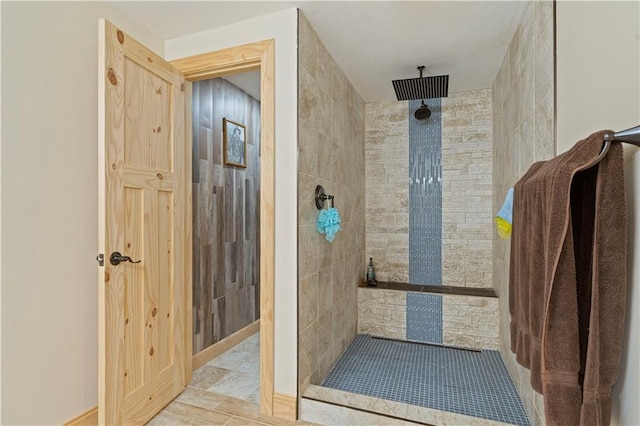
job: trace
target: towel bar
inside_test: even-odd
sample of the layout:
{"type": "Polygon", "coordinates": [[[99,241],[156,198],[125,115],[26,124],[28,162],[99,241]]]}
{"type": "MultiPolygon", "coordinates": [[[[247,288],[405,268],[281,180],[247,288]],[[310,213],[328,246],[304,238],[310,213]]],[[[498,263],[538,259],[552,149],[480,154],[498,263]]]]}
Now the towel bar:
{"type": "Polygon", "coordinates": [[[587,169],[599,163],[606,155],[611,145],[611,143],[616,141],[619,142],[629,143],[640,147],[640,124],[639,126],[611,134],[612,133],[605,133],[604,138],[604,144],[600,153],[596,159],[591,163],[583,169],[587,169]]]}

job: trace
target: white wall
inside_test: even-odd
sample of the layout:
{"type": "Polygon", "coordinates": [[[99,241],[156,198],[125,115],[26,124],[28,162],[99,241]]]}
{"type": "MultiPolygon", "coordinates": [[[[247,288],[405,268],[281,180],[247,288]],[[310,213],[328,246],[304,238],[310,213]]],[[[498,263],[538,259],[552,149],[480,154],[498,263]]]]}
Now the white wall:
{"type": "MultiPolygon", "coordinates": [[[[557,2],[557,136],[558,152],[564,152],[577,141],[600,129],[622,130],[640,124],[640,2],[557,2]]],[[[629,243],[628,262],[629,270],[627,314],[624,347],[619,379],[614,388],[614,394],[612,423],[623,425],[640,425],[640,370],[637,363],[640,358],[640,207],[638,201],[640,194],[640,157],[633,147],[625,146],[627,195],[629,218],[629,243]]]]}
{"type": "MultiPolygon", "coordinates": [[[[2,330],[2,291],[2,244],[0,243],[0,330],[2,330]]],[[[0,337],[0,424],[2,417],[2,369],[2,340],[0,337]]],[[[2,173],[0,173],[0,242],[2,241],[2,199],[1,195],[2,181],[2,173]]],[[[2,120],[0,119],[0,166],[2,163],[2,133],[1,124],[2,120]]],[[[1,85],[2,75],[0,66],[0,99],[2,98],[1,94],[2,92],[1,85]]],[[[1,46],[2,42],[1,31],[0,33],[0,59],[1,57],[1,46]]],[[[0,21],[1,23],[2,9],[2,4],[0,1],[0,21]]],[[[0,101],[0,117],[2,109],[0,101]]],[[[1,65],[1,58],[0,63],[1,65]]]]}
{"type": "Polygon", "coordinates": [[[557,6],[557,144],[558,153],[566,151],[576,142],[594,132],[603,129],[622,130],[640,124],[640,40],[640,3],[636,1],[628,2],[601,1],[591,2],[558,1],[557,6]]]}
{"type": "Polygon", "coordinates": [[[59,424],[97,405],[97,273],[97,151],[98,55],[97,44],[98,18],[106,17],[160,54],[165,53],[162,41],[126,19],[103,3],[91,2],[2,2],[2,149],[1,168],[2,331],[2,424],[59,424]]]}
{"type": "Polygon", "coordinates": [[[276,222],[275,243],[275,359],[274,384],[276,393],[296,396],[297,356],[297,312],[297,208],[295,200],[297,192],[297,9],[290,9],[224,27],[166,41],[165,45],[166,59],[171,60],[267,39],[275,39],[275,82],[276,94],[275,161],[276,165],[275,182],[275,218],[276,222]]]}
{"type": "Polygon", "coordinates": [[[628,280],[629,286],[627,296],[627,311],[625,337],[619,381],[614,388],[613,413],[612,425],[640,425],[640,407],[638,403],[640,399],[640,367],[638,361],[640,357],[640,196],[640,154],[636,153],[631,161],[625,165],[625,179],[628,209],[628,236],[629,240],[628,267],[629,275],[628,280]]]}

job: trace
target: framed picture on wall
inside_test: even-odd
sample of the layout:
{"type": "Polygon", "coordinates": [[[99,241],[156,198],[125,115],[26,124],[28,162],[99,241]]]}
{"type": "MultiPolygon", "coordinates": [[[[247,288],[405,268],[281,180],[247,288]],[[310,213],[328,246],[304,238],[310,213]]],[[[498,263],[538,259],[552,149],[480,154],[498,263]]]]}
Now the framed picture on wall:
{"type": "Polygon", "coordinates": [[[246,140],[246,126],[223,117],[223,140],[224,144],[223,148],[224,152],[224,158],[225,164],[245,168],[247,167],[246,140]]]}

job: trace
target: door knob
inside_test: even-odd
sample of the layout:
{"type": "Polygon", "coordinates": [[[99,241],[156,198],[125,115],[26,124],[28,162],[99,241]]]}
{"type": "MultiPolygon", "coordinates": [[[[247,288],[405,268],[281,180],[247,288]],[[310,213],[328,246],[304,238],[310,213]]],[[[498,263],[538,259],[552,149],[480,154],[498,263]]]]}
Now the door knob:
{"type": "Polygon", "coordinates": [[[142,260],[134,261],[128,256],[124,256],[119,252],[113,252],[110,257],[110,263],[113,265],[117,265],[121,263],[121,262],[140,263],[141,261],[142,260]]]}

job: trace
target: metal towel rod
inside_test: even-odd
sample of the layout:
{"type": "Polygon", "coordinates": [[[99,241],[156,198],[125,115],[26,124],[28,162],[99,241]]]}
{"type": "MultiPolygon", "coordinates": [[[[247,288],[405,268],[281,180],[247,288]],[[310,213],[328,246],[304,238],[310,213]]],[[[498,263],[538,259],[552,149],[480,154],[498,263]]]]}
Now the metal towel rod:
{"type": "Polygon", "coordinates": [[[635,127],[611,134],[612,133],[605,133],[604,138],[604,144],[600,153],[596,159],[590,164],[583,169],[585,169],[593,166],[599,163],[606,155],[610,147],[612,142],[620,142],[629,143],[640,147],[640,125],[635,127]]]}

